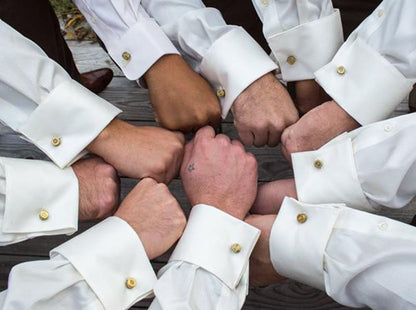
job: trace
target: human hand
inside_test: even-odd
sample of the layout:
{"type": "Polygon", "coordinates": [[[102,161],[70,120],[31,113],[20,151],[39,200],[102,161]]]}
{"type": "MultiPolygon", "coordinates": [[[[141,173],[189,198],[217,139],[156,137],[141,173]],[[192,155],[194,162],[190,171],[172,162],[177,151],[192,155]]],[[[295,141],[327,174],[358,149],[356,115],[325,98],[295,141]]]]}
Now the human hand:
{"type": "Polygon", "coordinates": [[[151,177],[160,182],[169,183],[177,174],[182,160],[183,152],[184,137],[181,133],[173,132],[156,127],[139,126],[134,126],[115,118],[87,148],[91,152],[98,155],[117,169],[121,173],[126,176],[133,178],[140,178],[151,177]]]}
{"type": "Polygon", "coordinates": [[[330,100],[330,98],[322,88],[317,84],[315,80],[304,80],[295,82],[295,89],[296,95],[295,104],[301,116],[305,114],[314,108],[323,103],[330,100]]]}
{"type": "Polygon", "coordinates": [[[199,204],[207,204],[217,208],[239,219],[243,219],[254,201],[257,190],[257,162],[255,158],[251,153],[247,153],[241,143],[237,141],[232,141],[226,136],[221,134],[216,136],[214,130],[210,127],[204,127],[197,132],[194,139],[185,146],[185,154],[181,169],[181,177],[185,191],[190,202],[193,206],[199,204]]]}
{"type": "Polygon", "coordinates": [[[150,96],[157,122],[163,127],[172,130],[179,130],[185,132],[195,131],[201,127],[206,125],[210,125],[216,128],[219,125],[221,112],[219,101],[208,82],[197,73],[178,55],[166,55],[161,58],[148,70],[144,76],[150,93],[150,96]]]}
{"type": "Polygon", "coordinates": [[[294,179],[286,179],[270,182],[259,186],[257,193],[256,199],[250,211],[251,213],[264,215],[271,214],[277,214],[283,201],[285,197],[289,197],[297,199],[297,195],[295,183],[294,179]]]}
{"type": "Polygon", "coordinates": [[[276,218],[276,215],[251,215],[245,219],[245,222],[259,229],[261,233],[257,243],[250,257],[249,273],[250,284],[254,286],[264,286],[277,283],[285,279],[276,272],[271,261],[269,241],[271,230],[276,218]]]}
{"type": "Polygon", "coordinates": [[[334,101],[328,101],[305,114],[299,121],[285,130],[282,136],[282,150],[284,155],[289,162],[291,162],[291,154],[297,152],[315,150],[319,148],[337,136],[345,132],[353,130],[359,127],[361,125],[356,121],[343,109],[334,101]]]}
{"type": "Polygon", "coordinates": [[[273,147],[278,144],[283,130],[297,121],[299,117],[296,109],[287,91],[278,81],[272,73],[268,73],[253,83],[237,97],[231,109],[234,117],[234,124],[238,131],[240,138],[245,145],[249,146],[254,144],[257,148],[266,145],[273,147]]]}
{"type": "Polygon", "coordinates": [[[143,245],[147,255],[151,259],[156,258],[164,253],[179,239],[182,234],[186,224],[186,218],[181,208],[176,200],[169,191],[165,184],[159,183],[150,178],[146,178],[139,182],[123,201],[114,216],[119,217],[128,223],[138,235],[143,245]]]}
{"type": "Polygon", "coordinates": [[[112,215],[119,204],[120,184],[119,178],[115,169],[100,158],[96,157],[83,159],[72,165],[73,170],[78,179],[79,187],[79,220],[93,220],[102,219],[112,215]]]}

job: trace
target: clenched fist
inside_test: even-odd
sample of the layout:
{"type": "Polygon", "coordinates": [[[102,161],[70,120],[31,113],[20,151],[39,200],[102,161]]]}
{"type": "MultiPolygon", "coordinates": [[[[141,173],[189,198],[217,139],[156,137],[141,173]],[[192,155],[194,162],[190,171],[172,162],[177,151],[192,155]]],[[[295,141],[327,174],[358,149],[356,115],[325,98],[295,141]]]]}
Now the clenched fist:
{"type": "Polygon", "coordinates": [[[176,200],[171,194],[165,184],[158,183],[152,179],[146,178],[136,185],[136,186],[123,201],[115,215],[126,221],[135,231],[138,235],[143,245],[147,255],[151,259],[155,258],[166,252],[180,237],[185,227],[186,221],[184,213],[176,200]]]}
{"type": "Polygon", "coordinates": [[[334,101],[329,101],[313,109],[307,113],[296,123],[285,130],[282,136],[282,151],[288,161],[291,162],[291,154],[296,152],[316,150],[337,136],[345,132],[353,130],[359,127],[361,125],[356,121],[334,101]]]}
{"type": "Polygon", "coordinates": [[[197,132],[195,138],[186,145],[184,158],[181,169],[181,176],[185,191],[192,205],[203,204],[207,204],[217,208],[239,219],[243,219],[250,208],[255,198],[257,190],[257,162],[255,158],[251,153],[247,153],[241,143],[237,141],[232,141],[226,136],[221,134],[216,136],[212,127],[204,127],[197,132]]]}
{"type": "Polygon", "coordinates": [[[234,117],[234,124],[243,143],[248,146],[253,145],[260,147],[266,145],[273,147],[279,143],[283,130],[297,121],[299,117],[293,102],[285,88],[281,85],[272,73],[268,73],[253,83],[237,97],[231,109],[234,117]]]}
{"type": "Polygon", "coordinates": [[[91,220],[102,219],[112,215],[115,211],[119,203],[119,198],[120,190],[119,183],[119,178],[115,169],[110,165],[106,163],[100,158],[95,157],[81,160],[72,165],[74,172],[78,179],[79,187],[79,220],[91,220]]]}
{"type": "Polygon", "coordinates": [[[195,131],[201,127],[208,125],[218,127],[220,120],[220,106],[219,101],[208,82],[204,80],[201,76],[194,71],[189,66],[179,55],[166,55],[158,60],[146,73],[144,77],[148,86],[153,107],[157,122],[163,127],[172,130],[179,130],[185,132],[195,131]]]}
{"type": "Polygon", "coordinates": [[[133,178],[141,178],[150,177],[160,182],[168,183],[177,175],[182,159],[183,154],[184,136],[180,133],[171,132],[167,130],[155,127],[149,127],[143,126],[139,127],[131,125],[118,119],[114,119],[88,147],[88,150],[98,155],[117,169],[121,173],[126,176],[133,178]]]}

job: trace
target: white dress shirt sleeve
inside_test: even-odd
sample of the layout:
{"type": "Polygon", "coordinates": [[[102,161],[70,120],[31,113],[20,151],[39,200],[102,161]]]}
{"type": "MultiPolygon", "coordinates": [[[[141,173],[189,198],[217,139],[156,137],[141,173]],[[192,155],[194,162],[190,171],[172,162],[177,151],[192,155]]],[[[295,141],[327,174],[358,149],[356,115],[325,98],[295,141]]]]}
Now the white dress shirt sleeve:
{"type": "Polygon", "coordinates": [[[219,96],[222,109],[222,118],[226,117],[234,101],[242,91],[262,76],[276,69],[276,65],[257,43],[243,28],[226,24],[220,12],[213,8],[208,8],[199,0],[142,0],[143,7],[161,26],[164,31],[194,69],[202,74],[213,86],[219,96]]]}
{"type": "Polygon", "coordinates": [[[0,294],[0,309],[7,309],[109,309],[127,309],[140,300],[151,295],[156,276],[148,259],[142,244],[137,235],[127,223],[117,217],[110,217],[89,230],[65,243],[51,251],[51,259],[47,261],[41,261],[25,263],[15,266],[12,270],[9,277],[8,289],[0,294]],[[127,279],[134,279],[133,285],[127,286],[127,279]]]}
{"type": "Polygon", "coordinates": [[[409,114],[365,126],[350,133],[342,135],[316,151],[295,153],[292,157],[297,194],[300,201],[315,204],[321,203],[342,202],[353,208],[373,212],[377,211],[380,205],[392,208],[401,208],[408,204],[416,195],[416,154],[414,147],[416,124],[416,114],[409,114]]]}
{"type": "Polygon", "coordinates": [[[0,158],[0,246],[19,242],[39,236],[65,234],[69,235],[77,231],[78,225],[78,216],[79,198],[78,181],[72,168],[60,169],[50,162],[7,158],[0,158]]]}
{"type": "Polygon", "coordinates": [[[352,117],[361,124],[364,125],[387,118],[394,110],[397,105],[409,94],[416,79],[416,47],[413,43],[416,39],[416,21],[414,14],[416,7],[416,2],[412,0],[384,0],[380,5],[351,35],[335,56],[331,62],[315,73],[317,81],[332,98],[352,117]]]}
{"type": "Polygon", "coordinates": [[[107,49],[109,54],[112,58],[122,70],[126,77],[131,80],[138,80],[158,59],[167,54],[179,54],[175,47],[160,28],[154,19],[150,18],[142,6],[140,0],[115,1],[109,0],[74,0],[74,2],[86,18],[97,34],[104,43],[107,49]]]}
{"type": "Polygon", "coordinates": [[[336,301],[347,306],[360,308],[367,307],[380,310],[401,309],[416,309],[416,296],[414,292],[416,283],[416,228],[387,218],[348,208],[341,204],[311,205],[286,198],[283,203],[272,229],[270,237],[270,250],[272,263],[276,271],[282,275],[323,290],[336,301]]]}
{"type": "Polygon", "coordinates": [[[339,10],[334,10],[331,0],[252,0],[253,4],[263,24],[263,32],[273,54],[278,62],[282,75],[283,80],[288,81],[297,81],[301,80],[314,79],[314,72],[330,62],[344,41],[340,14],[339,10]]]}
{"type": "Polygon", "coordinates": [[[197,205],[192,209],[186,229],[170,259],[168,265],[161,269],[159,273],[159,279],[154,288],[155,299],[150,308],[152,310],[164,309],[175,310],[190,309],[194,310],[203,309],[217,310],[230,309],[240,309],[243,304],[248,293],[248,260],[260,234],[259,230],[213,207],[205,205],[197,205]]]}
{"type": "Polygon", "coordinates": [[[0,35],[4,48],[0,49],[0,116],[0,120],[16,131],[23,135],[52,159],[59,167],[63,168],[79,157],[80,154],[121,111],[106,101],[92,93],[70,78],[63,68],[53,61],[34,43],[23,36],[0,20],[0,35]]]}

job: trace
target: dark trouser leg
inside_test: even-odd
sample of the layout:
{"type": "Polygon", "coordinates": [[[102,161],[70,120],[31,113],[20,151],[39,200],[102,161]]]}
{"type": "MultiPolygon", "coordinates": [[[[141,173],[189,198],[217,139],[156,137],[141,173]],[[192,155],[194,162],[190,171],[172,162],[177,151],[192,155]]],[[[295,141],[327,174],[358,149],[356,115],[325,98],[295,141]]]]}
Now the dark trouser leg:
{"type": "Polygon", "coordinates": [[[22,34],[39,45],[48,56],[62,66],[74,80],[80,81],[80,74],[74,62],[72,54],[61,33],[58,20],[53,9],[48,0],[0,0],[0,18],[22,34]]]}

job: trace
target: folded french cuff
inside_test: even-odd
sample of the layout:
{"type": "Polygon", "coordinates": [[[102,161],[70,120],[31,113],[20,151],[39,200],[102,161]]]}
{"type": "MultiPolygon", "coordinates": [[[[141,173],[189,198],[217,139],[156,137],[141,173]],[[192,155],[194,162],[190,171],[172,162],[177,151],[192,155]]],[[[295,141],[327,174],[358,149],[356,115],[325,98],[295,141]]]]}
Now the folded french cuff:
{"type": "Polygon", "coordinates": [[[226,117],[235,99],[252,83],[264,75],[277,69],[276,65],[258,44],[242,27],[237,27],[224,35],[213,44],[204,57],[201,63],[200,68],[201,73],[213,86],[219,95],[220,102],[222,107],[222,118],[226,117]]]}
{"type": "Polygon", "coordinates": [[[78,224],[78,209],[79,205],[78,182],[72,168],[60,169],[50,162],[31,160],[5,158],[1,158],[0,161],[4,168],[6,188],[5,193],[5,209],[4,213],[1,239],[11,234],[11,238],[15,233],[18,240],[23,233],[27,238],[44,235],[71,234],[77,230],[78,224]]]}
{"type": "Polygon", "coordinates": [[[199,266],[204,269],[213,274],[232,290],[236,288],[248,266],[249,257],[260,235],[260,231],[250,225],[211,206],[200,204],[193,207],[184,233],[171,256],[169,261],[184,261],[199,266]]]}
{"type": "Polygon", "coordinates": [[[303,24],[286,31],[272,35],[267,40],[272,51],[278,62],[282,75],[284,81],[294,81],[314,79],[314,72],[330,62],[344,41],[340,12],[337,8],[333,14],[311,22],[303,24]]]}
{"type": "Polygon", "coordinates": [[[136,24],[132,25],[126,33],[121,37],[113,41],[106,44],[109,54],[121,69],[127,78],[131,80],[137,80],[142,77],[147,70],[161,57],[168,54],[180,54],[154,19],[141,18],[136,24]]]}
{"type": "Polygon", "coordinates": [[[337,202],[344,203],[352,208],[372,212],[378,211],[371,206],[371,205],[364,194],[357,174],[352,143],[350,137],[346,139],[327,145],[316,151],[302,152],[292,154],[292,158],[296,187],[297,193],[299,200],[306,203],[317,204],[337,202]]]}
{"type": "Polygon", "coordinates": [[[272,228],[269,242],[271,259],[274,269],[281,275],[322,290],[325,290],[324,268],[324,255],[326,247],[334,226],[341,211],[345,206],[341,204],[321,205],[313,205],[302,203],[290,198],[285,198],[272,228]]]}
{"type": "Polygon", "coordinates": [[[100,133],[121,111],[103,99],[94,94],[73,80],[70,80],[57,86],[31,114],[26,121],[17,129],[21,133],[40,149],[61,168],[68,166],[100,133]]]}
{"type": "Polygon", "coordinates": [[[151,295],[153,286],[157,279],[140,239],[131,227],[124,221],[117,217],[110,217],[78,236],[70,240],[51,251],[51,258],[58,253],[66,258],[82,276],[106,309],[128,309],[136,302],[151,295]],[[134,279],[135,285],[125,282],[129,279],[134,279]]]}
{"type": "Polygon", "coordinates": [[[395,108],[406,96],[411,91],[413,83],[408,79],[393,65],[375,50],[358,37],[356,38],[351,38],[344,44],[331,62],[316,72],[315,75],[317,81],[332,98],[351,116],[362,125],[364,125],[385,119],[393,112],[395,108]]]}

